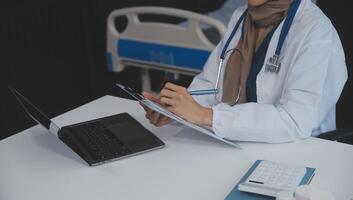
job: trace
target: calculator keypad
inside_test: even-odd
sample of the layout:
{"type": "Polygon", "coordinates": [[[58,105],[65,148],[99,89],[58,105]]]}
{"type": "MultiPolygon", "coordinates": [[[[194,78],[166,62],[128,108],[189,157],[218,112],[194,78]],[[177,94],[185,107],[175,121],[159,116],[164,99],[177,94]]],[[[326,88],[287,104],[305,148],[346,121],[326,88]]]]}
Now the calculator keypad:
{"type": "Polygon", "coordinates": [[[271,189],[291,191],[294,191],[295,189],[300,183],[306,172],[306,167],[296,167],[277,163],[269,161],[262,161],[257,167],[254,171],[249,177],[246,182],[249,184],[253,184],[257,187],[261,187],[271,189]]]}

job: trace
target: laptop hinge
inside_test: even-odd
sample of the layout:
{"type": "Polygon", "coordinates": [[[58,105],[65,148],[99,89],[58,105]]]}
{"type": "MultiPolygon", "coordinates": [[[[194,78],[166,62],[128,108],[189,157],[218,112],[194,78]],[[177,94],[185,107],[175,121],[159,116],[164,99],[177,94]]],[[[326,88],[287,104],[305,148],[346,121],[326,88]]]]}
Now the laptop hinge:
{"type": "Polygon", "coordinates": [[[58,132],[60,131],[60,127],[59,127],[54,123],[51,121],[49,129],[49,131],[57,137],[58,137],[58,132]]]}

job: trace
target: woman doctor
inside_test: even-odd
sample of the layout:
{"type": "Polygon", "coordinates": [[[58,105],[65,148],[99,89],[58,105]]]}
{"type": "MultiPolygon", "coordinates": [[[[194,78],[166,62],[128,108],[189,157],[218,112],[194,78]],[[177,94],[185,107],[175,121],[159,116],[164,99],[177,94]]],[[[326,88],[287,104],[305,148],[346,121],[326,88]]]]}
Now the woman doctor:
{"type": "MultiPolygon", "coordinates": [[[[211,54],[204,68],[203,72],[196,76],[188,89],[168,82],[157,97],[147,93],[142,94],[146,97],[166,106],[168,110],[193,123],[212,127],[216,135],[231,140],[265,142],[272,143],[287,142],[319,135],[321,133],[335,129],[335,105],[339,98],[347,77],[344,53],[338,34],[330,21],[311,0],[248,0],[248,5],[235,11],[228,26],[228,30],[224,38],[211,54]],[[207,90],[211,88],[219,88],[218,93],[203,95],[190,95],[190,91],[207,90]],[[219,69],[219,61],[225,60],[219,69]]],[[[171,120],[145,107],[147,117],[151,123],[157,126],[168,124],[171,120]]]]}

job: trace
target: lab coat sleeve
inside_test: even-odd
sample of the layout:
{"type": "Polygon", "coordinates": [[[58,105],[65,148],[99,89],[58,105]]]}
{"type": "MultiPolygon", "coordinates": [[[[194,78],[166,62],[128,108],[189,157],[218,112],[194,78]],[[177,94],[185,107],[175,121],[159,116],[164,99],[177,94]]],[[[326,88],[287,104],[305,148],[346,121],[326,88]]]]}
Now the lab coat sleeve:
{"type": "MultiPolygon", "coordinates": [[[[190,91],[194,90],[213,89],[215,86],[216,82],[216,78],[218,70],[218,62],[216,62],[220,59],[218,57],[220,53],[219,53],[221,46],[222,41],[221,43],[217,45],[217,46],[210,55],[204,67],[203,71],[194,78],[191,84],[188,89],[190,91]]],[[[194,100],[195,100],[201,105],[207,107],[211,107],[214,103],[215,102],[214,95],[201,95],[197,96],[193,96],[194,100]]]]}
{"type": "Polygon", "coordinates": [[[324,119],[326,115],[335,105],[339,97],[347,78],[346,69],[342,48],[340,43],[336,32],[326,21],[312,30],[304,40],[290,68],[284,83],[284,89],[279,101],[276,105],[272,104],[248,103],[231,106],[223,103],[213,106],[213,128],[216,134],[227,139],[241,141],[249,141],[273,143],[288,142],[309,137],[315,128],[317,128],[324,119]],[[328,84],[332,88],[324,88],[328,84]],[[336,68],[329,72],[329,68],[336,68]]]}
{"type": "MultiPolygon", "coordinates": [[[[224,38],[228,38],[235,24],[238,20],[243,12],[247,8],[244,6],[235,10],[228,25],[227,31],[223,39],[215,48],[210,55],[204,67],[202,72],[195,77],[189,87],[188,90],[214,89],[216,84],[217,75],[218,73],[220,56],[224,43],[224,38]]],[[[214,95],[201,95],[192,97],[201,105],[206,107],[210,107],[214,105],[216,101],[214,95]]]]}

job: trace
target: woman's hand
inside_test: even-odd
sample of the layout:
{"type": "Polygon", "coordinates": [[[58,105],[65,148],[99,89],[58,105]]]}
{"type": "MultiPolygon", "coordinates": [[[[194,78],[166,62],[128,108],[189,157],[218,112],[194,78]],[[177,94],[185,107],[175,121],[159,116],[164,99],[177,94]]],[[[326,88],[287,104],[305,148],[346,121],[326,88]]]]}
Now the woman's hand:
{"type": "Polygon", "coordinates": [[[159,99],[162,104],[166,105],[168,110],[173,113],[183,118],[192,123],[200,125],[207,125],[212,126],[213,112],[211,108],[207,108],[200,105],[196,102],[188,92],[186,88],[170,83],[166,83],[166,84],[160,93],[159,99]]]}
{"type": "MultiPolygon", "coordinates": [[[[144,109],[146,111],[146,115],[145,115],[148,120],[149,118],[150,123],[158,127],[163,126],[170,123],[171,121],[171,119],[160,114],[159,113],[152,110],[144,105],[140,103],[140,104],[144,109]]],[[[159,98],[149,93],[145,92],[143,92],[143,96],[150,100],[155,102],[159,104],[162,104],[159,99],[159,98]]]]}

